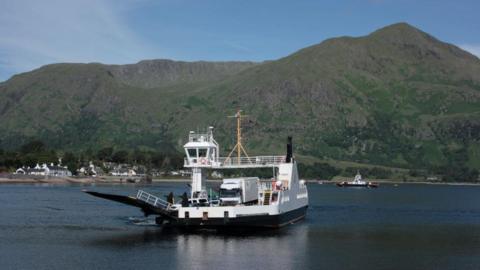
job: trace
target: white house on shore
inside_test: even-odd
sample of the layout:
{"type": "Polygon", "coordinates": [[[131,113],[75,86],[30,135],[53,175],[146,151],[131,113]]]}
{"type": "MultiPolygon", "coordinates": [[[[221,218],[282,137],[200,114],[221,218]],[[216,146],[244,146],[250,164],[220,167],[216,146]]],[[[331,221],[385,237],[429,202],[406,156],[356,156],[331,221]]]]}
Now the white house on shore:
{"type": "Polygon", "coordinates": [[[90,161],[88,166],[82,167],[76,171],[80,175],[92,176],[93,177],[100,176],[104,175],[104,172],[102,168],[98,166],[95,166],[92,161],[90,161]]]}
{"type": "Polygon", "coordinates": [[[67,166],[54,165],[52,162],[49,166],[45,162],[41,167],[38,163],[34,168],[26,167],[22,167],[16,170],[15,174],[33,175],[40,176],[44,176],[65,177],[72,176],[72,173],[68,170],[67,166]]]}
{"type": "Polygon", "coordinates": [[[132,177],[137,175],[138,174],[134,171],[136,170],[125,168],[115,168],[111,173],[112,176],[127,176],[132,177]]]}

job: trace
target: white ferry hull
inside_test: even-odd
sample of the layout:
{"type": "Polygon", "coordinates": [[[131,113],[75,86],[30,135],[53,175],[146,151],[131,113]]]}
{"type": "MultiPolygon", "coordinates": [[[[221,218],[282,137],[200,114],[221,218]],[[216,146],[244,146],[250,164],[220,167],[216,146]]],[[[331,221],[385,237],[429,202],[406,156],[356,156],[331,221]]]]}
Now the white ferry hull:
{"type": "Polygon", "coordinates": [[[284,213],[271,215],[269,214],[258,214],[246,216],[239,216],[231,218],[226,217],[220,218],[183,218],[167,223],[166,226],[171,226],[195,229],[205,228],[206,229],[210,228],[215,229],[228,227],[247,228],[253,228],[257,227],[268,228],[280,228],[289,224],[292,224],[305,218],[308,205],[284,213]]]}
{"type": "Polygon", "coordinates": [[[308,194],[305,189],[305,192],[297,195],[297,199],[287,201],[288,193],[275,205],[232,206],[202,207],[181,207],[175,210],[172,209],[168,210],[160,207],[156,207],[134,197],[110,194],[88,191],[84,191],[93,196],[118,202],[141,208],[145,215],[156,215],[157,224],[172,227],[176,227],[192,229],[198,229],[203,228],[207,229],[214,228],[242,227],[255,228],[279,228],[296,222],[305,218],[308,205],[308,194]]]}
{"type": "Polygon", "coordinates": [[[168,220],[167,224],[186,227],[259,227],[278,228],[299,221],[305,217],[308,205],[308,194],[306,189],[301,192],[293,192],[288,190],[282,191],[278,201],[268,205],[254,205],[246,206],[242,205],[232,206],[202,207],[180,207],[177,211],[177,218],[168,220]]]}

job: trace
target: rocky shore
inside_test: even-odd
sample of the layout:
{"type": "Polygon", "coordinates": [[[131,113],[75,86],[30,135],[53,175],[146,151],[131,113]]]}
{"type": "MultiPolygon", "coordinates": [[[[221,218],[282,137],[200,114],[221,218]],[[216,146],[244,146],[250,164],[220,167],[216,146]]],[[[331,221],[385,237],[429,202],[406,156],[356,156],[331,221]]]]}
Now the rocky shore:
{"type": "Polygon", "coordinates": [[[52,184],[84,184],[99,183],[103,182],[108,183],[120,183],[123,181],[117,180],[113,181],[111,180],[107,181],[102,179],[90,178],[84,178],[62,177],[55,177],[41,178],[34,177],[30,178],[0,178],[0,184],[45,184],[43,183],[52,184]]]}

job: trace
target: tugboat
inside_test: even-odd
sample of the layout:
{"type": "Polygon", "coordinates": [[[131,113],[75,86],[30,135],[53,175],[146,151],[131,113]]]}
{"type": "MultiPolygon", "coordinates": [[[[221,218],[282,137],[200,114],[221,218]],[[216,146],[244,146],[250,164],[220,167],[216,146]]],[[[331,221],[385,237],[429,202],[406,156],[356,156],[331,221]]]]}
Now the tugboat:
{"type": "Polygon", "coordinates": [[[353,181],[345,181],[337,183],[337,186],[342,187],[361,187],[376,188],[378,187],[378,183],[371,182],[367,182],[362,180],[362,177],[358,171],[353,181]]]}
{"type": "Polygon", "coordinates": [[[140,208],[146,216],[155,215],[156,224],[184,228],[198,228],[215,229],[235,227],[252,227],[279,228],[303,219],[306,215],[308,204],[308,193],[305,181],[299,179],[296,160],[293,155],[292,137],[288,137],[286,156],[249,156],[242,145],[241,128],[241,119],[244,117],[239,110],[236,115],[237,121],[237,143],[233,149],[227,157],[219,157],[219,145],[215,140],[213,134],[213,127],[209,127],[208,133],[201,134],[190,131],[187,142],[184,146],[186,157],[184,161],[184,167],[192,170],[192,177],[190,194],[184,193],[179,203],[174,202],[174,196],[171,192],[165,200],[140,189],[135,196],[125,196],[88,191],[83,191],[94,196],[134,206],[140,208]],[[226,169],[251,169],[253,168],[272,168],[273,174],[272,179],[261,179],[257,177],[247,177],[224,179],[220,187],[218,199],[208,195],[206,185],[206,170],[211,169],[217,170],[226,169]],[[231,156],[236,151],[237,156],[231,156]]]}

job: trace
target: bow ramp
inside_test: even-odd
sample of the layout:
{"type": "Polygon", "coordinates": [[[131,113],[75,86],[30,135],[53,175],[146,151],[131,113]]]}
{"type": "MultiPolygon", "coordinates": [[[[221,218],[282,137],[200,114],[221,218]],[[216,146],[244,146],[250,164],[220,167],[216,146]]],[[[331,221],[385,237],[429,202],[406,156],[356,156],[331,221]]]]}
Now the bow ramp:
{"type": "Polygon", "coordinates": [[[155,208],[160,208],[166,210],[170,210],[170,208],[172,204],[156,196],[146,192],[142,190],[138,190],[136,197],[136,199],[145,203],[155,208]]]}
{"type": "Polygon", "coordinates": [[[165,218],[170,219],[175,219],[177,218],[175,214],[176,212],[171,209],[172,204],[156,196],[141,190],[138,191],[136,197],[112,194],[103,193],[85,190],[82,191],[93,196],[125,204],[140,208],[146,216],[154,214],[159,215],[165,218]]]}

